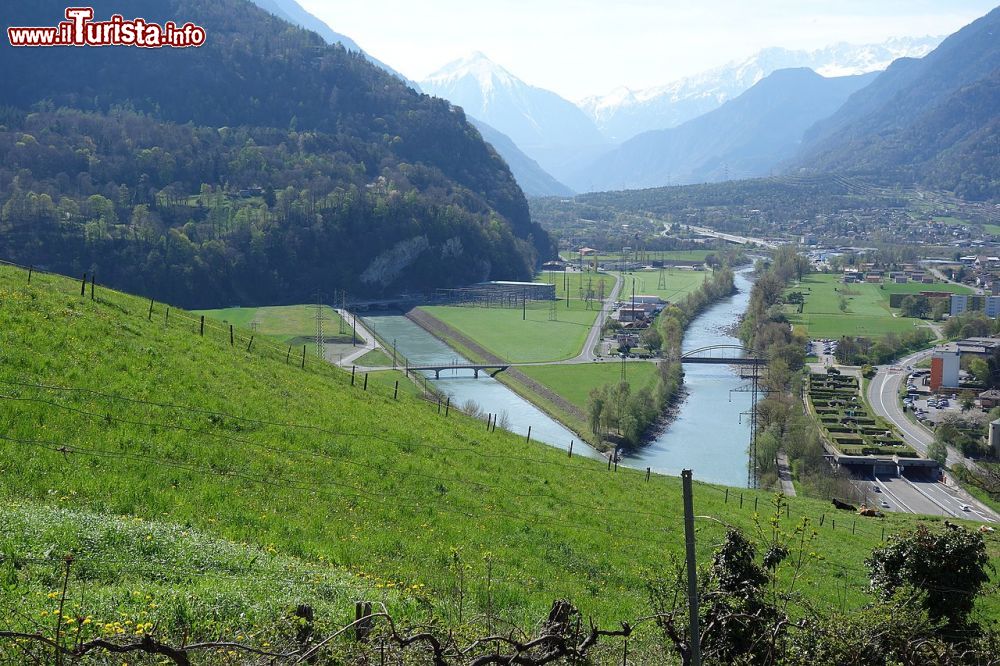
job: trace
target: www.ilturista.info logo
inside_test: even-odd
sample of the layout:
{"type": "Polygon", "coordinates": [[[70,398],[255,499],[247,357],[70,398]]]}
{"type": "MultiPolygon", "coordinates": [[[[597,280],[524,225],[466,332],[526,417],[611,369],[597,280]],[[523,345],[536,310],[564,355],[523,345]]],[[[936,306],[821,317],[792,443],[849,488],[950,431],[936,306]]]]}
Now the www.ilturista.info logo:
{"type": "Polygon", "coordinates": [[[115,14],[107,21],[93,22],[94,10],[89,7],[70,7],[65,10],[66,21],[62,21],[55,27],[8,27],[7,32],[10,44],[15,47],[92,46],[131,46],[145,48],[175,47],[173,48],[200,47],[206,41],[206,30],[189,22],[179,27],[173,20],[160,25],[141,18],[125,20],[122,15],[115,14]]]}

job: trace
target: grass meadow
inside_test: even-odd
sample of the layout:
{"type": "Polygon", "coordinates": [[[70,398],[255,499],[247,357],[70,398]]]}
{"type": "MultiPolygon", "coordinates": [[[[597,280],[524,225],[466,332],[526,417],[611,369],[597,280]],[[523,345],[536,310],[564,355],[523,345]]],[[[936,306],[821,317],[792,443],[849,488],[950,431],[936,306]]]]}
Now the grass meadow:
{"type": "MultiPolygon", "coordinates": [[[[196,316],[164,306],[97,286],[95,299],[80,296],[78,281],[47,275],[0,267],[0,522],[0,617],[7,626],[33,631],[52,616],[65,553],[77,558],[69,576],[72,610],[103,636],[135,635],[138,620],[171,641],[243,636],[258,646],[295,630],[290,613],[296,604],[314,605],[321,630],[348,621],[354,599],[382,599],[401,622],[461,628],[486,624],[484,619],[530,631],[558,597],[571,600],[588,617],[605,626],[650,613],[646,584],[671,575],[684,550],[680,479],[604,466],[499,430],[488,434],[482,423],[453,411],[447,418],[431,404],[404,392],[394,401],[389,382],[350,383],[350,374],[309,356],[303,366],[280,345],[260,339],[248,348],[251,331],[240,327],[231,346],[227,327],[212,323],[201,337],[196,316]]],[[[886,534],[911,528],[921,519],[895,514],[879,519],[859,518],[815,499],[794,498],[775,520],[784,532],[807,519],[816,532],[807,549],[814,553],[795,588],[818,607],[856,609],[867,602],[864,559],[886,534]]],[[[728,525],[764,535],[773,493],[695,484],[697,556],[704,567],[728,525]]],[[[1000,602],[994,595],[979,604],[982,617],[1000,617],[1000,602]]],[[[656,637],[652,626],[629,641],[636,650],[656,637]]],[[[998,541],[990,536],[990,556],[998,564],[998,541]]]]}

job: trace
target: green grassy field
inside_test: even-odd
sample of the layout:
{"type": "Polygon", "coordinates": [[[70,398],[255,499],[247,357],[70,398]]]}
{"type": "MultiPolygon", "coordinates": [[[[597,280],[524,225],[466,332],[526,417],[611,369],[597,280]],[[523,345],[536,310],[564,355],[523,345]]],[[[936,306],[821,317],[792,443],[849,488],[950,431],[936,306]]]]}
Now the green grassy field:
{"type": "Polygon", "coordinates": [[[803,292],[806,298],[803,312],[799,314],[797,305],[786,306],[786,311],[792,324],[814,338],[838,338],[842,336],[856,336],[879,337],[891,332],[903,333],[923,324],[920,320],[903,317],[889,307],[889,298],[891,293],[916,293],[922,291],[948,291],[956,293],[969,293],[967,288],[946,283],[924,284],[915,283],[897,284],[843,284],[839,274],[812,274],[804,277],[801,283],[788,287],[788,292],[803,292]],[[840,310],[841,296],[846,300],[846,310],[840,310]]]}
{"type": "Polygon", "coordinates": [[[358,366],[369,367],[392,367],[393,364],[392,357],[381,349],[375,349],[363,355],[353,363],[358,366]]]}
{"type": "MultiPolygon", "coordinates": [[[[166,641],[245,637],[253,645],[288,643],[297,629],[290,612],[299,603],[316,608],[318,633],[352,620],[354,599],[383,600],[403,625],[480,628],[490,611],[505,625],[531,631],[556,598],[567,598],[604,626],[650,613],[645,583],[671,574],[671,558],[681,557],[684,549],[680,480],[623,469],[609,473],[604,465],[499,431],[487,434],[481,421],[438,414],[435,405],[404,395],[393,401],[388,381],[371,381],[366,393],[342,371],[308,356],[304,369],[265,339],[247,352],[250,331],[238,328],[235,346],[229,343],[228,328],[213,323],[201,337],[195,316],[157,304],[147,320],[148,301],[97,287],[97,299],[81,298],[77,281],[36,273],[29,287],[23,271],[0,266],[0,470],[1,615],[9,626],[32,631],[56,606],[64,553],[76,557],[69,576],[70,612],[92,618],[83,635],[133,636],[140,620],[166,641]]],[[[809,548],[826,559],[809,564],[795,589],[820,608],[856,608],[867,602],[864,559],[887,533],[914,527],[915,518],[894,514],[878,521],[841,513],[831,529],[832,508],[825,502],[796,497],[777,521],[781,529],[827,516],[809,548]]],[[[698,483],[694,502],[699,521],[697,558],[705,566],[728,524],[756,534],[754,506],[767,513],[771,494],[723,489],[698,483]]],[[[980,602],[981,617],[1000,617],[1000,601],[994,595],[980,602]]],[[[636,653],[657,634],[651,625],[629,640],[636,653]]],[[[1000,548],[990,536],[990,554],[996,564],[1000,548]]]]}
{"type": "MultiPolygon", "coordinates": [[[[649,251],[641,253],[640,261],[659,261],[663,260],[686,261],[704,261],[709,254],[714,254],[716,250],[674,250],[670,251],[649,251]]],[[[601,252],[596,255],[598,262],[613,261],[618,261],[622,258],[620,252],[601,252]]],[[[579,262],[579,253],[574,251],[560,251],[560,256],[564,261],[579,262]]],[[[585,257],[585,262],[593,262],[594,256],[585,257]]]]}
{"type": "MultiPolygon", "coordinates": [[[[282,342],[300,342],[304,337],[315,341],[316,331],[316,314],[315,307],[311,305],[289,305],[287,306],[270,306],[251,308],[236,307],[210,310],[195,311],[195,314],[203,314],[207,317],[240,327],[253,328],[252,324],[256,324],[256,334],[270,336],[282,342]]],[[[341,341],[350,343],[350,335],[339,336],[341,317],[332,307],[324,306],[324,337],[330,342],[341,341]]]]}
{"type": "Polygon", "coordinates": [[[632,292],[632,280],[635,279],[635,294],[642,294],[659,296],[666,301],[673,303],[681,300],[688,294],[698,289],[704,281],[713,274],[709,271],[698,271],[678,269],[663,269],[662,274],[664,285],[660,287],[660,270],[641,271],[625,274],[622,291],[618,298],[623,302],[627,302],[632,292]]]}
{"type": "MultiPolygon", "coordinates": [[[[618,383],[621,375],[621,363],[612,361],[594,363],[565,365],[521,366],[519,370],[561,396],[582,410],[586,411],[589,393],[593,389],[611,383],[618,383]]],[[[652,383],[656,375],[656,365],[651,362],[628,362],[627,367],[627,379],[634,392],[652,383]]]]}
{"type": "MultiPolygon", "coordinates": [[[[429,306],[421,308],[475,341],[497,356],[512,362],[539,362],[563,360],[574,357],[581,352],[590,329],[600,310],[600,304],[596,299],[589,304],[577,298],[576,288],[571,284],[571,299],[565,299],[561,273],[555,273],[557,294],[561,299],[555,303],[554,312],[551,302],[529,302],[524,313],[521,308],[492,308],[449,306],[429,306]]],[[[610,294],[615,279],[606,276],[606,293],[610,294]]],[[[586,274],[569,274],[569,278],[586,281],[586,274]]],[[[594,290],[598,289],[596,276],[594,290]]]]}

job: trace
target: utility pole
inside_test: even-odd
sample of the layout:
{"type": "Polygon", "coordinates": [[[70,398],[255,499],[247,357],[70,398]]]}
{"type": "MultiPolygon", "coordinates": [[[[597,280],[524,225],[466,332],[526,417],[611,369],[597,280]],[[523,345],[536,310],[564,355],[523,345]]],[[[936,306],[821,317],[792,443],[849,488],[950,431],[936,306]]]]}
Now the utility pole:
{"type": "Polygon", "coordinates": [[[328,320],[323,303],[323,295],[317,291],[315,305],[311,306],[315,309],[314,318],[315,318],[316,342],[316,349],[317,355],[320,359],[324,358],[325,343],[324,330],[324,323],[328,320]]]}
{"type": "Polygon", "coordinates": [[[522,320],[525,321],[526,319],[526,291],[522,290],[522,320]]]}
{"type": "Polygon", "coordinates": [[[695,543],[694,520],[692,493],[692,470],[686,468],[682,473],[682,479],[686,556],[687,579],[688,587],[690,662],[692,666],[701,666],[697,574],[695,554],[695,543]]]}

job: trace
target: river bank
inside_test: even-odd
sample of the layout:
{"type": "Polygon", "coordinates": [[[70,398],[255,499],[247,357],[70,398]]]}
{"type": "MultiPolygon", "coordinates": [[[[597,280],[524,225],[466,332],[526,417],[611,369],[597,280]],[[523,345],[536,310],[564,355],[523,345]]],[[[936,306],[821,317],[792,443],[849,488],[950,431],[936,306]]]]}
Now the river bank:
{"type": "MultiPolygon", "coordinates": [[[[525,366],[524,371],[514,366],[496,376],[496,380],[570,431],[580,440],[594,444],[596,438],[591,432],[590,416],[584,406],[586,399],[579,395],[579,386],[573,386],[577,391],[575,404],[551,388],[527,375],[530,367],[538,375],[541,367],[566,369],[566,373],[578,378],[584,375],[591,378],[599,374],[606,377],[603,381],[617,384],[619,367],[625,362],[624,374],[643,377],[631,382],[634,392],[647,391],[664,380],[659,374],[660,368],[651,361],[611,359],[592,363],[566,362],[525,366]]],[[[507,363],[506,359],[499,357],[468,336],[425,311],[417,309],[407,313],[407,319],[474,363],[507,363]]],[[[690,397],[690,393],[682,382],[664,402],[660,402],[655,413],[644,423],[641,444],[623,453],[627,456],[662,437],[682,411],[682,406],[690,397]]],[[[724,295],[713,295],[710,300],[700,302],[694,312],[702,314],[712,309],[716,303],[731,301],[739,290],[733,283],[724,295]]],[[[622,441],[611,436],[596,447],[606,454],[620,445],[622,441]]],[[[697,327],[701,314],[683,318],[686,327],[697,327]]],[[[730,326],[738,323],[742,305],[737,305],[729,321],[730,326]]],[[[679,341],[674,346],[678,351],[682,345],[679,341]]],[[[650,401],[656,397],[647,393],[650,401]]]]}

